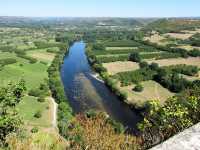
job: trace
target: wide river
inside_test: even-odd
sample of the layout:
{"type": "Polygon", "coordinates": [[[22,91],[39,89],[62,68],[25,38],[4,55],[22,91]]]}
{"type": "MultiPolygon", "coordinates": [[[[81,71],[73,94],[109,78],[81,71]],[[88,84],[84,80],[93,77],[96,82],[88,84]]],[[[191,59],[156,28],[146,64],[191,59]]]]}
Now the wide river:
{"type": "Polygon", "coordinates": [[[88,62],[87,57],[85,53],[85,48],[86,44],[81,41],[80,42],[76,42],[70,47],[69,52],[64,59],[64,63],[61,69],[61,76],[67,97],[69,98],[69,102],[75,113],[80,113],[92,109],[101,111],[105,111],[111,118],[121,123],[126,127],[130,129],[130,131],[134,131],[136,125],[141,118],[138,112],[133,110],[125,103],[120,101],[104,84],[104,83],[94,77],[94,73],[91,68],[88,62]]]}

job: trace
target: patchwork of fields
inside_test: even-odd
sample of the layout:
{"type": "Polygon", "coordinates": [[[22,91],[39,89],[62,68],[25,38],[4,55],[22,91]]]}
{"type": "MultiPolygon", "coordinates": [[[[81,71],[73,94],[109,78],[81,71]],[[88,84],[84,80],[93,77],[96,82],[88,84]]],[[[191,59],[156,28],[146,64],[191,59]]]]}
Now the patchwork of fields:
{"type": "MultiPolygon", "coordinates": [[[[152,80],[154,75],[157,73],[152,70],[148,73],[149,69],[145,73],[145,70],[140,70],[142,69],[139,62],[134,62],[129,60],[131,53],[138,53],[140,58],[144,61],[149,65],[157,63],[158,67],[173,66],[186,64],[185,65],[197,66],[196,67],[200,68],[200,58],[196,57],[182,58],[179,53],[164,51],[153,46],[147,45],[134,41],[117,41],[115,42],[110,42],[104,43],[105,47],[106,45],[105,50],[93,50],[93,52],[96,56],[98,60],[107,71],[110,77],[117,81],[119,90],[123,93],[126,93],[127,97],[126,101],[130,104],[134,105],[138,107],[142,107],[147,101],[157,99],[163,104],[170,97],[176,94],[157,82],[152,80]],[[133,89],[139,84],[143,87],[142,91],[138,92],[133,89]]],[[[172,37],[168,39],[169,35],[168,36],[164,36],[156,34],[150,38],[146,38],[146,40],[150,40],[152,43],[156,43],[162,45],[170,44],[175,42],[172,37]]],[[[179,74],[186,80],[191,81],[198,80],[200,76],[195,75],[195,76],[183,74],[179,74]]]]}
{"type": "Polygon", "coordinates": [[[26,127],[30,129],[33,127],[46,128],[52,128],[53,104],[50,99],[44,97],[44,102],[39,102],[39,94],[33,96],[29,96],[29,91],[38,91],[39,88],[41,88],[41,85],[47,85],[46,81],[48,77],[47,69],[53,60],[56,54],[59,50],[59,44],[55,42],[53,34],[51,32],[44,30],[24,28],[0,28],[0,86],[6,86],[9,82],[16,83],[21,79],[25,80],[27,91],[26,95],[17,107],[19,112],[20,116],[24,119],[26,127]],[[38,113],[39,117],[35,117],[36,113],[38,113]]]}

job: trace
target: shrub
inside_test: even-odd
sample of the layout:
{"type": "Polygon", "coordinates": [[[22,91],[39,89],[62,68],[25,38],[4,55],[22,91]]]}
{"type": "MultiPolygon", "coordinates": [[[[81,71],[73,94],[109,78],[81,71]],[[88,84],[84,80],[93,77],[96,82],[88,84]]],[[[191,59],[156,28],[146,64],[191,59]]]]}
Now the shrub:
{"type": "Polygon", "coordinates": [[[140,62],[141,60],[141,58],[138,52],[134,52],[130,54],[129,59],[131,61],[136,62],[140,62]]]}
{"type": "Polygon", "coordinates": [[[142,63],[141,61],[139,65],[140,67],[141,68],[147,68],[148,67],[148,63],[144,61],[142,61],[142,63]]]}
{"type": "Polygon", "coordinates": [[[36,127],[33,127],[31,130],[31,133],[36,133],[40,130],[36,127]]]}
{"type": "Polygon", "coordinates": [[[43,103],[41,102],[45,102],[45,98],[43,97],[39,97],[37,100],[37,101],[43,103]]]}
{"type": "Polygon", "coordinates": [[[97,43],[95,45],[94,43],[92,49],[95,50],[103,50],[101,51],[105,50],[105,46],[103,44],[97,43]]]}
{"type": "Polygon", "coordinates": [[[37,111],[34,115],[35,118],[41,118],[42,116],[41,111],[37,111]]]}
{"type": "Polygon", "coordinates": [[[12,58],[8,58],[4,59],[0,59],[0,64],[3,66],[16,63],[17,62],[16,59],[12,58]]]}
{"type": "Polygon", "coordinates": [[[149,65],[150,69],[155,70],[155,71],[159,69],[159,65],[156,63],[152,63],[149,65]]]}
{"type": "Polygon", "coordinates": [[[144,88],[143,87],[141,84],[137,84],[134,88],[133,90],[137,92],[142,92],[144,88]]]}
{"type": "Polygon", "coordinates": [[[40,97],[42,95],[42,91],[39,89],[31,89],[28,94],[29,96],[40,97]]]}

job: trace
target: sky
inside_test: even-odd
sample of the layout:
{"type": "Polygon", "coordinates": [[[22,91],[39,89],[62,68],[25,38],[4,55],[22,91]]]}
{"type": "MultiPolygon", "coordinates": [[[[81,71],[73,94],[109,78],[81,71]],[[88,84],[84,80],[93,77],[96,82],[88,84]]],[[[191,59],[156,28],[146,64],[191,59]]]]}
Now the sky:
{"type": "Polygon", "coordinates": [[[11,16],[44,17],[200,17],[200,0],[0,0],[0,16],[11,16]]]}

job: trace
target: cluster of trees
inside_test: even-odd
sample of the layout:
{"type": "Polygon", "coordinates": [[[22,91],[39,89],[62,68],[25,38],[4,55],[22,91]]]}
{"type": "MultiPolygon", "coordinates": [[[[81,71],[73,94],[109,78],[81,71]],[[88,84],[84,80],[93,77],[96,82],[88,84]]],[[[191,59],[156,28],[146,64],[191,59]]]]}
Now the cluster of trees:
{"type": "Polygon", "coordinates": [[[195,57],[200,57],[200,50],[196,49],[194,49],[188,52],[190,56],[195,57]]]}
{"type": "Polygon", "coordinates": [[[99,43],[95,43],[94,45],[93,43],[92,49],[94,50],[105,51],[106,48],[103,44],[99,43]]]}
{"type": "Polygon", "coordinates": [[[191,46],[195,46],[200,47],[200,33],[197,33],[195,34],[187,40],[185,41],[183,42],[185,42],[191,45],[191,46]]]}
{"type": "Polygon", "coordinates": [[[45,97],[48,96],[49,96],[50,92],[49,94],[49,87],[47,81],[45,82],[47,83],[44,83],[40,84],[40,87],[36,89],[31,89],[28,93],[29,97],[30,96],[38,97],[38,101],[40,102],[44,102],[45,101],[45,97]]]}
{"type": "Polygon", "coordinates": [[[17,62],[16,59],[12,58],[7,58],[3,59],[0,59],[0,65],[3,66],[16,63],[17,62]]]}
{"type": "Polygon", "coordinates": [[[165,67],[166,71],[169,72],[175,72],[181,74],[187,75],[190,76],[194,76],[198,74],[199,68],[196,66],[188,65],[182,64],[184,65],[176,65],[165,67]]]}
{"type": "Polygon", "coordinates": [[[126,86],[131,84],[132,83],[138,84],[139,82],[143,81],[152,80],[154,76],[156,73],[156,71],[151,69],[152,68],[146,67],[145,68],[137,69],[139,70],[131,71],[127,72],[119,73],[113,77],[116,78],[120,81],[122,86],[126,86]]]}
{"type": "Polygon", "coordinates": [[[52,93],[52,95],[55,99],[55,100],[58,104],[58,110],[57,114],[58,118],[58,125],[59,131],[61,135],[64,135],[67,129],[66,125],[69,123],[73,116],[71,107],[70,106],[68,102],[60,76],[60,67],[63,61],[63,58],[66,53],[67,49],[67,47],[62,47],[59,52],[56,56],[51,65],[48,69],[49,81],[49,86],[52,93]]]}
{"type": "Polygon", "coordinates": [[[159,69],[158,73],[154,76],[154,80],[161,84],[164,87],[168,89],[173,92],[180,92],[185,89],[189,86],[190,86],[190,81],[187,80],[182,77],[178,74],[174,72],[171,74],[167,74],[165,70],[163,69],[159,69]]]}
{"type": "Polygon", "coordinates": [[[34,58],[26,55],[27,54],[17,53],[17,56],[27,60],[29,61],[29,63],[33,64],[37,62],[37,59],[34,58]]]}
{"type": "Polygon", "coordinates": [[[6,142],[6,137],[10,134],[18,131],[22,123],[22,121],[18,115],[16,108],[16,106],[21,100],[25,90],[26,90],[25,84],[24,80],[22,80],[17,84],[13,85],[11,84],[4,88],[0,88],[0,147],[3,146],[5,146],[6,142]]]}
{"type": "Polygon", "coordinates": [[[154,80],[159,83],[166,88],[173,92],[180,92],[185,89],[191,85],[191,82],[183,78],[180,74],[182,74],[192,76],[196,75],[198,73],[199,69],[195,66],[179,65],[166,67],[160,68],[158,64],[154,63],[153,63],[149,65],[145,62],[140,62],[140,69],[133,71],[119,73],[114,76],[114,78],[116,78],[120,81],[122,86],[126,86],[132,83],[137,84],[142,81],[153,80],[154,80]]]}
{"type": "Polygon", "coordinates": [[[51,43],[39,41],[35,41],[34,44],[37,48],[38,49],[43,49],[51,47],[60,47],[64,45],[65,44],[59,43],[51,43]]]}
{"type": "Polygon", "coordinates": [[[15,49],[16,48],[12,46],[8,46],[4,45],[6,46],[0,46],[0,51],[5,52],[13,52],[15,49]]]}
{"type": "Polygon", "coordinates": [[[90,47],[88,47],[87,52],[87,54],[89,62],[94,70],[100,74],[104,81],[107,87],[109,87],[110,90],[117,95],[119,99],[123,101],[127,99],[127,93],[125,93],[119,90],[118,86],[117,88],[117,84],[108,74],[106,68],[104,68],[97,58],[93,53],[90,47]]]}
{"type": "Polygon", "coordinates": [[[146,107],[146,111],[144,114],[144,119],[138,126],[141,131],[143,138],[144,142],[143,144],[144,148],[149,148],[156,144],[165,140],[177,133],[195,124],[200,121],[200,109],[199,111],[200,103],[200,99],[199,101],[200,93],[200,82],[196,80],[196,82],[193,86],[188,89],[183,91],[183,93],[166,101],[165,105],[163,106],[158,102],[160,101],[155,100],[147,102],[146,107]]]}

